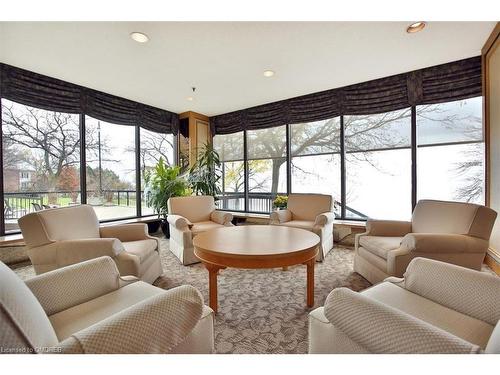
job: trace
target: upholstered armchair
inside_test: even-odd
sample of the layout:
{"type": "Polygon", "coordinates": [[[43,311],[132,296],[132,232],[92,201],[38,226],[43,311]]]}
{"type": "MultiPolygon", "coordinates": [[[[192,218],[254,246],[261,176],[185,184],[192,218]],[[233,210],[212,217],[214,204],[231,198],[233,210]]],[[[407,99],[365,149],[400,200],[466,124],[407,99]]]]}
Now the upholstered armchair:
{"type": "Polygon", "coordinates": [[[338,288],[332,291],[326,300],[324,306],[313,310],[309,316],[309,353],[372,353],[395,354],[438,353],[444,354],[491,353],[500,353],[500,277],[446,263],[424,258],[416,258],[411,261],[403,279],[392,277],[379,284],[358,293],[346,288],[338,288]]]}
{"type": "Polygon", "coordinates": [[[204,305],[202,295],[193,286],[181,286],[167,291],[143,282],[132,276],[121,277],[113,260],[109,257],[101,257],[45,273],[23,282],[13,271],[0,262],[0,346],[3,353],[123,353],[212,353],[214,344],[213,311],[204,305]]]}
{"type": "Polygon", "coordinates": [[[389,276],[401,277],[410,261],[416,257],[425,257],[455,264],[473,269],[480,270],[489,244],[489,239],[497,214],[491,209],[481,205],[465,203],[430,200],[422,200],[417,203],[410,222],[400,221],[374,220],[368,220],[366,226],[366,232],[356,236],[355,243],[354,271],[358,273],[374,284],[381,281],[389,276]]]}
{"type": "Polygon", "coordinates": [[[169,199],[167,203],[169,213],[167,219],[170,230],[170,251],[180,260],[183,265],[187,265],[199,262],[199,259],[194,255],[193,238],[198,234],[213,229],[228,226],[233,226],[232,221],[233,217],[230,213],[216,210],[214,199],[212,196],[190,196],[186,197],[174,197],[169,199]]]}
{"type": "Polygon", "coordinates": [[[333,225],[335,218],[335,214],[331,212],[332,206],[332,197],[329,195],[315,194],[290,194],[288,197],[287,209],[275,211],[271,213],[270,220],[270,225],[276,225],[292,227],[303,229],[313,232],[320,236],[321,240],[317,260],[321,262],[324,258],[333,247],[333,225]]]}
{"type": "Polygon", "coordinates": [[[115,261],[121,274],[137,276],[144,281],[151,283],[163,273],[158,250],[159,243],[157,239],[148,235],[146,224],[130,224],[106,226],[101,227],[93,208],[87,204],[68,207],[44,210],[28,214],[19,219],[19,223],[28,252],[29,257],[37,274],[39,274],[72,264],[102,256],[109,256],[115,261]]]}

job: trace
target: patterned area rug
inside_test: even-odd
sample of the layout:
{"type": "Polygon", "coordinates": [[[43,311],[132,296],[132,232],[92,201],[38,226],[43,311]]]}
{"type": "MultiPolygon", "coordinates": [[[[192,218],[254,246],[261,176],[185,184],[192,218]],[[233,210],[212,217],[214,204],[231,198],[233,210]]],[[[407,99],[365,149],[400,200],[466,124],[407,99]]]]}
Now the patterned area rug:
{"type": "MultiPolygon", "coordinates": [[[[294,266],[285,271],[281,269],[255,270],[226,269],[221,271],[218,278],[219,298],[219,311],[216,317],[215,328],[215,345],[217,353],[307,353],[308,343],[308,314],[312,309],[307,308],[305,303],[306,273],[306,266],[294,266]]],[[[371,284],[353,271],[353,248],[336,245],[322,263],[316,263],[315,274],[315,308],[322,305],[332,289],[342,286],[358,291],[366,288],[371,284]]],[[[208,304],[208,273],[201,264],[182,266],[177,259],[168,249],[168,240],[161,239],[161,256],[165,275],[156,280],[155,285],[167,289],[186,284],[194,285],[201,292],[208,304]]],[[[24,279],[34,276],[33,268],[29,265],[15,267],[16,272],[24,279]]]]}

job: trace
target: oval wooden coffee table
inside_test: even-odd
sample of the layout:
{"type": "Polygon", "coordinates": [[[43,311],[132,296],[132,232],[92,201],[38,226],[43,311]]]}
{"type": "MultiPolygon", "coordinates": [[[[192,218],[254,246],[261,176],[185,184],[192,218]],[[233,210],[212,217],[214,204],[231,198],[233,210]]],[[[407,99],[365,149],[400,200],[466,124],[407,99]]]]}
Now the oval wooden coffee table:
{"type": "Polygon", "coordinates": [[[193,241],[195,249],[194,254],[202,261],[209,273],[209,305],[217,313],[217,277],[219,270],[228,267],[250,269],[275,268],[303,264],[307,265],[307,306],[311,308],[314,304],[314,273],[315,259],[318,252],[319,236],[311,232],[302,229],[278,226],[252,225],[248,226],[240,226],[228,227],[210,230],[196,236],[193,241]]]}

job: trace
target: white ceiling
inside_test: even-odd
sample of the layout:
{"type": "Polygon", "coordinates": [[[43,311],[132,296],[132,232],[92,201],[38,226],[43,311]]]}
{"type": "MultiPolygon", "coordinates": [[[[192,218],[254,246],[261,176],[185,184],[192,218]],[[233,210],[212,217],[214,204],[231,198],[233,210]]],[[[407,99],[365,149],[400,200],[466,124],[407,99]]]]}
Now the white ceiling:
{"type": "Polygon", "coordinates": [[[494,27],[496,22],[430,22],[423,32],[415,34],[406,33],[407,22],[144,22],[0,22],[0,61],[9,64],[179,113],[188,110],[193,110],[210,116],[274,101],[369,80],[477,55],[494,27]],[[149,35],[150,41],[145,44],[136,43],[128,37],[131,31],[142,31],[149,35]],[[266,79],[262,73],[267,69],[275,70],[276,76],[266,79]],[[196,86],[195,101],[187,101],[192,86],[196,86]]]}

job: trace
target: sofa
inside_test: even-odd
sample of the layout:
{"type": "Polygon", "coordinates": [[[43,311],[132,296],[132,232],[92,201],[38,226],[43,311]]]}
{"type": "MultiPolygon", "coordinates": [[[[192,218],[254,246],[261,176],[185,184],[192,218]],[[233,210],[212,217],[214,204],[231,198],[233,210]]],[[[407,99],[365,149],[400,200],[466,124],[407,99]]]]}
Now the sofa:
{"type": "Polygon", "coordinates": [[[27,249],[28,254],[37,275],[72,264],[102,256],[109,256],[115,261],[119,270],[122,275],[133,275],[150,284],[163,273],[158,249],[159,245],[158,239],[148,235],[146,223],[101,226],[91,205],[78,205],[67,207],[43,210],[25,215],[19,219],[19,224],[27,249]]]}
{"type": "Polygon", "coordinates": [[[380,283],[359,293],[345,288],[337,288],[330,293],[323,306],[312,311],[309,316],[309,353],[315,354],[328,353],[338,354],[345,353],[415,354],[424,353],[457,354],[480,353],[500,353],[500,277],[435,260],[423,258],[413,258],[403,278],[391,277],[380,283]]]}
{"type": "Polygon", "coordinates": [[[466,203],[431,200],[420,200],[414,210],[411,221],[368,220],[366,224],[366,232],[356,235],[355,242],[354,271],[361,275],[373,284],[377,283],[390,276],[402,277],[410,261],[416,257],[424,257],[444,261],[473,269],[480,270],[489,245],[489,239],[497,214],[494,210],[481,205],[466,203]]]}
{"type": "Polygon", "coordinates": [[[170,250],[180,261],[184,265],[188,265],[201,262],[194,254],[193,239],[196,235],[212,229],[230,226],[233,226],[232,221],[233,217],[230,213],[216,210],[215,202],[213,196],[189,196],[185,197],[173,197],[168,200],[167,204],[169,213],[167,217],[170,231],[170,250]]]}
{"type": "Polygon", "coordinates": [[[270,218],[270,224],[304,229],[316,233],[321,238],[320,247],[317,257],[317,261],[322,261],[324,258],[333,247],[333,225],[335,218],[335,214],[331,212],[332,206],[332,197],[329,195],[315,194],[290,194],[288,197],[287,209],[272,212],[270,218]]]}
{"type": "Polygon", "coordinates": [[[100,257],[42,274],[24,282],[4,264],[0,262],[0,350],[4,353],[51,353],[92,354],[115,353],[119,354],[140,353],[212,353],[214,348],[213,311],[203,304],[203,296],[192,286],[182,286],[168,290],[159,289],[132,276],[121,277],[114,261],[109,257],[100,257]]]}

